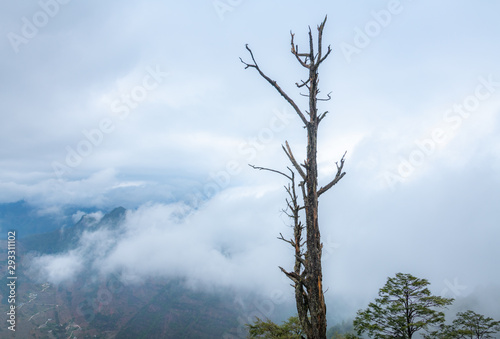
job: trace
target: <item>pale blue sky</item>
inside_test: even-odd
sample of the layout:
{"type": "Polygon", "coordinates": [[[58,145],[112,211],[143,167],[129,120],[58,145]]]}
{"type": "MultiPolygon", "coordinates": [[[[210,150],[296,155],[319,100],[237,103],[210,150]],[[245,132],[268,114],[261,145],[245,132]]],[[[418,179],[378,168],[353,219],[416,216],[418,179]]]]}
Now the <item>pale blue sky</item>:
{"type": "MultiPolygon", "coordinates": [[[[278,214],[284,200],[280,179],[248,169],[247,162],[283,169],[287,164],[280,145],[288,139],[298,158],[304,155],[304,131],[282,98],[252,70],[245,70],[238,57],[249,60],[244,45],[249,43],[261,68],[301,103],[294,84],[306,75],[290,53],[289,31],[293,31],[299,44],[306,42],[308,24],[314,29],[328,13],[324,42],[334,49],[320,73],[322,93],[332,92],[333,99],[320,107],[331,112],[320,128],[320,182],[327,182],[343,152],[348,149],[345,179],[321,200],[323,233],[335,250],[326,263],[325,285],[332,285],[333,295],[361,295],[360,305],[382,285],[386,276],[402,270],[430,278],[440,291],[457,277],[472,292],[482,284],[500,286],[497,270],[499,228],[500,144],[498,114],[500,110],[500,4],[492,1],[302,1],[205,1],[184,3],[177,1],[97,1],[58,3],[51,1],[25,3],[9,2],[0,15],[0,54],[3,58],[0,67],[0,143],[0,203],[24,199],[47,213],[55,213],[67,204],[107,209],[120,205],[147,211],[148,203],[163,204],[180,199],[211,201],[202,208],[206,216],[203,236],[199,240],[201,248],[215,248],[211,231],[222,213],[235,220],[228,242],[237,247],[250,226],[267,239],[245,239],[246,249],[264,241],[266,257],[261,260],[276,283],[286,285],[275,268],[287,252],[273,237],[285,228],[278,214]],[[255,226],[245,210],[259,211],[265,202],[267,219],[262,225],[255,226]],[[216,190],[225,198],[210,199],[216,190]],[[238,201],[242,196],[249,196],[247,205],[238,201]],[[456,105],[470,107],[460,114],[456,105]],[[276,254],[276,262],[264,259],[276,254]],[[366,292],[356,294],[353,286],[366,292]],[[225,212],[223,205],[234,206],[225,212]],[[373,280],[362,278],[369,273],[373,280]]],[[[183,238],[193,231],[186,225],[183,238]]],[[[252,253],[244,262],[260,255],[252,253]]],[[[216,266],[210,272],[217,276],[216,266]]]]}

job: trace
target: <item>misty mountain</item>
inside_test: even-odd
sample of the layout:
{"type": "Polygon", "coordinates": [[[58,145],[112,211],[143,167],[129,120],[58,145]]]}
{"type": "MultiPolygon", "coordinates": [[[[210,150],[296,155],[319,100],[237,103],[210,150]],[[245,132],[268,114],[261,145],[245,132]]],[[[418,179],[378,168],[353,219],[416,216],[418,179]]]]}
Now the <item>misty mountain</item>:
{"type": "Polygon", "coordinates": [[[22,239],[22,243],[28,251],[34,251],[45,254],[50,254],[62,252],[75,248],[81,236],[84,231],[94,231],[106,228],[112,230],[116,230],[124,219],[126,210],[122,207],[119,207],[114,209],[99,220],[95,217],[91,215],[83,215],[79,221],[74,226],[61,228],[50,232],[39,234],[30,235],[22,239]]]}
{"type": "MultiPolygon", "coordinates": [[[[220,210],[199,209],[195,212],[181,205],[148,205],[140,209],[128,211],[119,206],[106,214],[94,212],[76,214],[75,223],[69,226],[63,224],[57,229],[19,239],[17,245],[18,287],[18,324],[17,337],[67,338],[73,333],[76,337],[116,338],[201,338],[220,338],[226,334],[233,338],[244,337],[244,324],[253,321],[256,316],[280,322],[295,313],[295,307],[290,303],[292,291],[286,280],[269,294],[258,294],[272,283],[268,278],[272,271],[262,271],[257,275],[249,274],[247,257],[242,255],[241,248],[247,246],[247,251],[256,250],[247,240],[254,236],[271,240],[264,248],[273,248],[272,236],[259,234],[250,228],[245,229],[249,233],[244,237],[231,237],[234,222],[229,219],[219,218],[231,205],[221,196],[220,210]],[[208,224],[207,211],[217,216],[217,223],[208,224]]],[[[457,291],[457,300],[447,313],[447,319],[452,320],[456,312],[471,309],[497,319],[498,288],[477,290],[468,297],[464,298],[467,287],[453,279],[449,292],[457,291]]],[[[329,324],[334,330],[346,330],[349,321],[343,325],[341,321],[352,319],[356,312],[345,306],[349,299],[342,299],[335,295],[329,302],[329,324]]],[[[0,337],[8,337],[6,326],[7,286],[3,283],[0,287],[1,300],[0,305],[0,337]]],[[[0,279],[6,279],[6,240],[0,242],[0,279]]],[[[326,249],[330,251],[332,245],[327,240],[326,249]]],[[[244,214],[241,219],[248,220],[251,216],[244,214]]]]}
{"type": "Polygon", "coordinates": [[[94,209],[71,206],[62,208],[61,213],[51,213],[38,209],[23,200],[10,203],[0,203],[0,227],[3,232],[14,228],[18,234],[18,238],[23,238],[30,235],[47,233],[58,230],[62,227],[69,227],[73,226],[73,222],[71,216],[80,211],[86,213],[96,212],[94,209]]]}
{"type": "MultiPolygon", "coordinates": [[[[236,333],[238,325],[237,318],[240,313],[231,293],[219,291],[216,293],[188,288],[183,280],[178,278],[146,278],[133,284],[122,283],[120,276],[115,274],[100,277],[89,266],[79,274],[79,278],[74,281],[55,284],[43,281],[32,267],[40,255],[58,255],[73,251],[78,245],[84,233],[112,232],[116,237],[121,233],[120,228],[126,214],[126,209],[119,207],[101,217],[90,214],[83,215],[77,223],[70,227],[63,227],[46,233],[30,235],[18,241],[18,279],[16,307],[18,320],[15,337],[59,338],[75,337],[116,338],[220,338],[226,333],[236,333]]],[[[4,285],[0,288],[1,298],[0,309],[2,313],[0,329],[0,337],[8,337],[12,332],[7,330],[7,323],[4,318],[9,306],[6,296],[9,291],[4,285]]],[[[5,261],[2,257],[1,266],[2,278],[6,278],[5,261]]],[[[6,245],[3,241],[1,245],[3,256],[6,245]]]]}

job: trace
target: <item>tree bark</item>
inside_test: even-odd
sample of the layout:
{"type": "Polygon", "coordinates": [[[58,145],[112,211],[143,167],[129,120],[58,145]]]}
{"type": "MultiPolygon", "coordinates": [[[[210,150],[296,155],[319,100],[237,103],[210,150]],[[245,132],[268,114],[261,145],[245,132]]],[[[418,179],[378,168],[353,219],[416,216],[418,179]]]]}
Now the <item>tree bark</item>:
{"type": "Polygon", "coordinates": [[[250,48],[246,46],[253,63],[246,63],[240,58],[247,68],[255,68],[259,74],[277,90],[293,108],[303,123],[307,131],[306,161],[300,165],[296,160],[287,141],[282,148],[302,180],[296,185],[294,172],[290,167],[291,176],[276,170],[253,166],[256,169],[267,170],[281,174],[290,180],[290,184],[285,187],[291,200],[287,200],[287,215],[293,220],[294,236],[291,240],[285,239],[281,233],[279,238],[294,247],[295,261],[294,269],[291,273],[280,267],[284,274],[294,282],[296,305],[301,325],[308,339],[326,339],[326,309],[322,281],[322,246],[318,218],[318,197],[336,184],[345,175],[343,171],[345,152],[337,166],[336,176],[326,185],[318,190],[317,147],[317,136],[319,124],[328,112],[318,115],[317,102],[330,100],[330,94],[324,99],[318,98],[319,75],[318,70],[321,63],[327,58],[331,51],[330,45],[325,55],[322,54],[322,36],[327,17],[317,28],[318,32],[317,53],[314,52],[314,44],[311,30],[309,27],[309,51],[305,53],[299,53],[299,48],[294,43],[294,34],[291,32],[291,51],[302,66],[308,69],[308,79],[296,84],[299,89],[304,87],[308,89],[309,107],[305,115],[290,96],[282,90],[278,83],[266,75],[259,67],[250,48]],[[303,196],[303,205],[299,205],[296,190],[296,186],[300,188],[303,196]],[[305,212],[306,222],[304,227],[300,221],[299,212],[303,208],[305,212]],[[306,229],[306,242],[302,241],[302,232],[306,229]]]}

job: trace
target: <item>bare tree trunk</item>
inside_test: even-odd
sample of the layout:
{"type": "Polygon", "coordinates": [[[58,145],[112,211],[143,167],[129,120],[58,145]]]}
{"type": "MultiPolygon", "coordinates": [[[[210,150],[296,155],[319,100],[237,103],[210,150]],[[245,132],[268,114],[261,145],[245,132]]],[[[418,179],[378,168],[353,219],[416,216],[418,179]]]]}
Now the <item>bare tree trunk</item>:
{"type": "Polygon", "coordinates": [[[295,172],[289,168],[291,175],[275,170],[261,167],[251,166],[256,169],[272,171],[280,174],[290,179],[290,184],[285,187],[288,193],[286,214],[293,220],[294,238],[286,240],[281,233],[279,238],[293,246],[295,251],[295,263],[292,273],[280,268],[294,283],[296,303],[299,319],[303,329],[309,339],[326,339],[326,310],[322,282],[322,267],[321,263],[322,247],[318,219],[318,197],[336,184],[345,174],[343,170],[345,153],[337,167],[336,177],[326,185],[318,190],[317,149],[317,136],[319,124],[328,112],[318,115],[317,102],[330,100],[330,94],[324,99],[318,99],[319,90],[318,85],[319,81],[318,68],[331,52],[330,45],[324,57],[322,53],[322,36],[326,18],[318,27],[318,50],[315,54],[311,29],[309,27],[309,53],[299,53],[298,46],[294,46],[294,34],[291,34],[291,51],[301,65],[309,70],[309,76],[307,80],[295,85],[299,88],[304,87],[308,89],[309,111],[305,111],[308,117],[304,114],[296,104],[280,87],[277,83],[262,72],[257,63],[250,48],[246,46],[252,59],[252,64],[247,63],[240,59],[248,68],[253,68],[279,92],[294,109],[304,124],[307,131],[307,142],[306,161],[301,165],[296,160],[289,145],[286,141],[283,149],[301,180],[297,186],[301,189],[303,198],[303,205],[299,205],[296,191],[295,172]],[[299,213],[301,209],[305,209],[306,223],[306,242],[302,241],[302,232],[304,228],[300,221],[299,213]]]}

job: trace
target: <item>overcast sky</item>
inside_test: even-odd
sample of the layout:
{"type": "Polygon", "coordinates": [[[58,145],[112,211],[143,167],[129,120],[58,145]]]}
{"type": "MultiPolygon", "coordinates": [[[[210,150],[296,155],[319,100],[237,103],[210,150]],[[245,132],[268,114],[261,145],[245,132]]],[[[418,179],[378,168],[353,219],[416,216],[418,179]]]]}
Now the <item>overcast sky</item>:
{"type": "MultiPolygon", "coordinates": [[[[280,146],[287,139],[299,159],[305,155],[305,132],[290,106],[252,69],[245,70],[239,59],[250,60],[244,44],[249,44],[262,70],[274,79],[301,104],[306,103],[293,84],[307,75],[290,53],[290,29],[296,34],[296,42],[306,48],[308,24],[314,29],[328,15],[323,41],[334,50],[320,70],[321,94],[332,92],[332,101],[321,103],[320,109],[330,112],[319,128],[319,183],[329,182],[336,169],[335,163],[347,149],[346,177],[320,200],[320,223],[324,245],[324,278],[330,300],[342,296],[353,310],[368,303],[389,276],[401,271],[431,280],[433,291],[458,298],[491,286],[498,291],[500,172],[500,20],[500,4],[492,1],[314,1],[248,1],[210,0],[194,2],[166,1],[43,1],[26,3],[7,2],[0,14],[1,41],[0,89],[0,203],[24,200],[46,213],[57,213],[67,204],[107,210],[120,205],[132,210],[125,225],[129,231],[107,255],[94,262],[102,271],[128,268],[131,281],[135,274],[178,274],[217,285],[260,288],[268,283],[268,289],[291,290],[276,266],[290,264],[289,249],[275,238],[280,232],[291,233],[280,210],[284,205],[283,179],[248,168],[248,163],[284,170],[288,164],[280,146]],[[133,246],[148,250],[147,257],[154,258],[144,272],[133,272],[138,263],[124,255],[133,246]],[[197,207],[196,212],[174,202],[181,200],[197,207]],[[176,249],[180,244],[185,261],[179,262],[176,249]]],[[[64,258],[66,264],[82,258],[71,252],[64,258]]],[[[64,264],[44,257],[46,266],[64,264]]],[[[65,280],[72,272],[52,279],[65,280]]]]}

